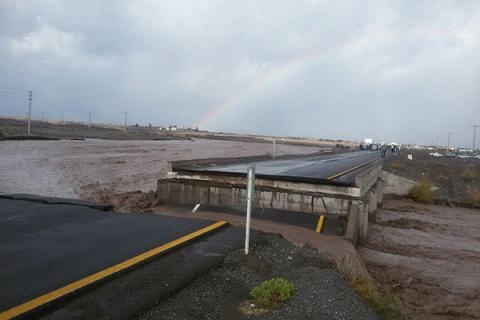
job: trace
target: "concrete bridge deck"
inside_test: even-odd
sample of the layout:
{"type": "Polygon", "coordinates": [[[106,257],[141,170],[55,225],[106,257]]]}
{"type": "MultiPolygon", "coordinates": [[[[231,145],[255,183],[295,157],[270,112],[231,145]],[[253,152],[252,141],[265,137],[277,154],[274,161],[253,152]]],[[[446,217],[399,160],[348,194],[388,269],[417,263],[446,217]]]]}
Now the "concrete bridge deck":
{"type": "Polygon", "coordinates": [[[246,172],[248,167],[255,164],[256,168],[255,188],[252,206],[260,210],[273,209],[282,212],[293,212],[313,214],[320,221],[322,216],[338,220],[339,232],[354,243],[359,236],[366,236],[369,214],[373,216],[378,204],[383,201],[383,182],[381,178],[383,163],[379,153],[367,151],[336,154],[322,154],[295,156],[286,156],[273,159],[269,157],[253,157],[226,159],[205,159],[171,162],[167,177],[158,181],[157,196],[158,203],[181,205],[194,205],[199,204],[217,207],[242,208],[246,203],[246,172]]]}
{"type": "Polygon", "coordinates": [[[263,160],[257,161],[253,160],[227,164],[213,165],[201,168],[177,168],[186,171],[209,173],[217,173],[236,176],[245,176],[249,166],[256,165],[256,177],[269,179],[288,180],[343,185],[353,185],[356,174],[363,167],[372,163],[380,158],[378,152],[363,151],[328,155],[318,155],[288,159],[281,159],[263,160]]]}

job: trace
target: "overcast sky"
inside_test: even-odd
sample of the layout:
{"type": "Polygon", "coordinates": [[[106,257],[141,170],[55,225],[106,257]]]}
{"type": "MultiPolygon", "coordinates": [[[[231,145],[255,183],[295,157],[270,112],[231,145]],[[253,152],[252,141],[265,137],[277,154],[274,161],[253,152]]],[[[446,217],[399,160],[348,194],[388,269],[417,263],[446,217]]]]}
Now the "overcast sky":
{"type": "Polygon", "coordinates": [[[62,110],[66,119],[87,121],[90,110],[94,121],[122,123],[124,111],[128,111],[129,123],[175,124],[231,132],[355,139],[370,137],[384,141],[429,143],[438,137],[441,144],[446,144],[447,132],[453,131],[452,140],[455,145],[471,145],[473,131],[470,125],[480,121],[480,1],[338,1],[302,1],[298,0],[232,1],[153,0],[149,1],[19,1],[0,0],[0,115],[24,115],[26,111],[25,90],[33,89],[33,113],[35,117],[60,118],[62,110]]]}

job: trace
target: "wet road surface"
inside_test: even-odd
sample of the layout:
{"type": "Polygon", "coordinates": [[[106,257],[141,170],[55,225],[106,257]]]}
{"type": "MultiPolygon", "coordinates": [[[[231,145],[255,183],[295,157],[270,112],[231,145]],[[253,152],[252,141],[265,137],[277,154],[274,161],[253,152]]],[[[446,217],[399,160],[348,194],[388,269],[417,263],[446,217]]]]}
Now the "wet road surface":
{"type": "Polygon", "coordinates": [[[54,205],[31,201],[5,199],[0,197],[0,271],[0,312],[11,308],[126,260],[154,248],[211,225],[213,221],[190,219],[184,219],[148,214],[127,214],[109,213],[83,206],[62,204],[54,205]]]}
{"type": "Polygon", "coordinates": [[[350,184],[354,181],[355,174],[347,174],[346,171],[355,173],[355,168],[369,163],[380,158],[380,152],[360,151],[340,154],[312,156],[290,159],[260,161],[254,162],[247,162],[210,167],[195,169],[197,168],[190,169],[193,171],[198,171],[217,172],[231,174],[245,174],[248,168],[254,164],[256,167],[256,176],[261,177],[267,177],[292,178],[296,180],[312,180],[337,182],[343,184],[350,184]]]}

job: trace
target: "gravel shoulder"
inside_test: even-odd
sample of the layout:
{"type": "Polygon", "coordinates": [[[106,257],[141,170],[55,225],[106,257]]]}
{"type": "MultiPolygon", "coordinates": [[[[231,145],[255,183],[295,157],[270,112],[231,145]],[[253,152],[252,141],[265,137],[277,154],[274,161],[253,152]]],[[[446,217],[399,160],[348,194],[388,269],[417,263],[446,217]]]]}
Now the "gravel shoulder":
{"type": "Polygon", "coordinates": [[[164,319],[346,319],[377,319],[377,317],[353,291],[343,279],[332,267],[332,263],[316,250],[308,247],[296,247],[286,240],[276,235],[267,235],[265,243],[256,246],[249,255],[245,256],[243,250],[237,250],[229,254],[222,265],[218,268],[210,270],[207,274],[196,279],[193,283],[138,318],[143,320],[164,319]],[[265,313],[254,307],[250,307],[249,292],[255,286],[273,277],[282,277],[293,282],[295,286],[295,295],[282,307],[265,313]]]}

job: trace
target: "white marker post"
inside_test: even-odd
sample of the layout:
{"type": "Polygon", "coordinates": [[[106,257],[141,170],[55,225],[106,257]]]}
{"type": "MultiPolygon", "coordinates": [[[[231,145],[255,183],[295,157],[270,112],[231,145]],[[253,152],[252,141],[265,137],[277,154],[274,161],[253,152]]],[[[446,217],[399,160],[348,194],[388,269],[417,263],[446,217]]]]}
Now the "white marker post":
{"type": "Polygon", "coordinates": [[[273,148],[272,157],[275,158],[276,156],[276,139],[274,136],[273,141],[273,148]]]}
{"type": "Polygon", "coordinates": [[[255,166],[253,166],[248,168],[247,174],[248,178],[247,189],[247,204],[246,225],[245,247],[245,255],[248,255],[249,251],[250,226],[251,214],[251,204],[253,199],[254,191],[255,170],[255,166]]]}

